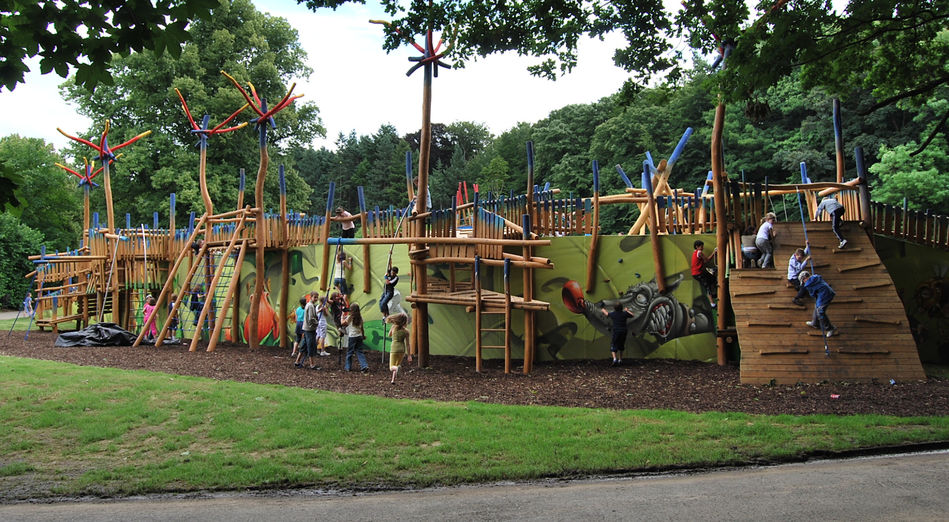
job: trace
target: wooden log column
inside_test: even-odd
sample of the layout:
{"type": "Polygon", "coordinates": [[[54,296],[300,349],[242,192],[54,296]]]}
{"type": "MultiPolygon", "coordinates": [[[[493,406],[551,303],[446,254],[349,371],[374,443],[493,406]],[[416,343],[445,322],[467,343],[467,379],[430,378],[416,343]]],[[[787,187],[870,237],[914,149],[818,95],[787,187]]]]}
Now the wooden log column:
{"type": "Polygon", "coordinates": [[[643,211],[646,212],[649,230],[653,256],[655,276],[658,291],[664,294],[666,291],[666,281],[662,261],[661,244],[658,235],[657,223],[658,221],[658,206],[655,197],[651,180],[649,163],[644,161],[643,166],[644,172],[643,181],[646,185],[646,190],[648,202],[643,211]]]}
{"type": "MultiPolygon", "coordinates": [[[[726,312],[729,307],[726,273],[728,266],[728,255],[727,251],[728,237],[727,227],[729,222],[726,216],[725,201],[726,197],[727,175],[724,168],[722,153],[722,139],[725,110],[725,103],[720,101],[716,108],[711,139],[711,161],[713,172],[713,194],[715,207],[717,256],[718,274],[718,311],[717,326],[719,333],[727,328],[726,319],[726,312]]],[[[717,335],[717,361],[719,365],[726,365],[725,346],[725,339],[717,335]]]]}
{"type": "Polygon", "coordinates": [[[269,155],[266,138],[266,122],[262,122],[259,126],[260,138],[260,160],[255,187],[255,265],[256,269],[255,280],[255,290],[251,297],[249,316],[249,330],[252,334],[248,340],[251,349],[259,348],[259,342],[257,338],[260,303],[263,297],[264,287],[264,280],[266,276],[265,247],[267,240],[268,233],[264,217],[264,203],[263,196],[266,173],[269,163],[269,155]]]}
{"type": "MultiPolygon", "coordinates": [[[[524,314],[524,364],[523,373],[526,374],[530,373],[533,364],[536,340],[535,331],[535,312],[525,307],[524,314]]],[[[526,304],[533,301],[534,292],[533,281],[533,270],[526,265],[523,270],[523,299],[526,304]]],[[[522,239],[526,241],[530,239],[532,222],[529,214],[522,215],[522,239]]],[[[530,243],[525,242],[522,250],[522,254],[525,260],[530,260],[532,256],[532,248],[530,243]]]]}
{"type": "MultiPolygon", "coordinates": [[[[285,171],[284,165],[279,165],[280,209],[281,220],[280,233],[281,271],[281,289],[278,320],[279,326],[280,347],[286,350],[288,343],[288,336],[287,319],[289,315],[289,252],[288,248],[289,232],[289,225],[287,213],[287,201],[285,171]]],[[[236,267],[235,272],[239,273],[239,267],[236,267]]],[[[215,331],[220,331],[216,326],[215,331]]]]}
{"type": "Polygon", "coordinates": [[[598,162],[594,159],[592,163],[593,175],[593,221],[589,253],[588,258],[587,269],[586,292],[592,294],[595,288],[595,277],[597,258],[597,253],[599,230],[599,177],[598,162]]]}
{"type": "MultiPolygon", "coordinates": [[[[422,125],[420,132],[420,139],[417,212],[422,215],[428,211],[428,181],[431,139],[431,107],[433,66],[430,62],[423,67],[423,75],[422,125]]],[[[429,322],[428,304],[423,302],[417,302],[413,313],[416,324],[417,339],[413,342],[418,348],[418,363],[421,368],[429,365],[429,322]]],[[[417,292],[422,295],[427,294],[427,265],[421,262],[426,255],[422,254],[412,259],[412,265],[415,276],[417,292]]],[[[422,237],[426,236],[425,218],[415,219],[415,237],[422,237]]],[[[427,244],[421,243],[414,246],[414,250],[423,250],[427,244]]]]}

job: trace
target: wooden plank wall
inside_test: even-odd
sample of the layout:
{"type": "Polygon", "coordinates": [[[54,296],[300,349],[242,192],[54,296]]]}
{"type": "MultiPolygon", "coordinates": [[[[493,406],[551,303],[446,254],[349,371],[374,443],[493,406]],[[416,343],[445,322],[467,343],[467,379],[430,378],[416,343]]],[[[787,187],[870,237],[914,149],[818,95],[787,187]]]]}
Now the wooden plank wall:
{"type": "Polygon", "coordinates": [[[828,317],[841,333],[826,340],[830,355],[825,355],[824,339],[819,331],[805,325],[812,315],[815,300],[807,298],[802,308],[791,303],[796,291],[787,285],[787,262],[795,249],[804,246],[804,233],[800,223],[776,223],[775,269],[754,269],[732,270],[729,284],[741,351],[741,383],[753,384],[840,381],[900,381],[926,379],[903,307],[892,281],[865,232],[855,223],[845,223],[843,230],[849,244],[843,249],[838,249],[838,242],[827,222],[807,223],[814,268],[835,290],[836,297],[828,309],[828,317]]]}

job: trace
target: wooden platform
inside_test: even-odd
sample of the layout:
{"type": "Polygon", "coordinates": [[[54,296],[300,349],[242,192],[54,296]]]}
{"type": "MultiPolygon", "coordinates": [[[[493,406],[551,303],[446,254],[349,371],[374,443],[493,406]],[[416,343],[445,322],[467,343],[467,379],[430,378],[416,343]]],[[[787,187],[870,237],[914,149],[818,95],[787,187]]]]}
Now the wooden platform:
{"type": "MultiPolygon", "coordinates": [[[[475,291],[470,288],[453,292],[445,291],[432,291],[423,295],[414,295],[404,298],[410,302],[419,302],[456,305],[470,307],[474,307],[476,303],[475,291]]],[[[482,301],[486,313],[503,312],[505,307],[505,293],[486,290],[482,290],[482,301]]],[[[539,311],[548,310],[550,305],[546,302],[537,300],[525,301],[523,297],[511,295],[511,307],[515,309],[539,311]]]]}
{"type": "Polygon", "coordinates": [[[790,302],[797,292],[787,286],[787,262],[795,249],[804,246],[804,234],[800,223],[776,223],[775,269],[754,269],[732,270],[729,285],[741,352],[741,382],[751,384],[811,382],[848,380],[859,381],[919,380],[925,377],[903,307],[892,281],[865,232],[855,223],[845,223],[843,231],[849,242],[844,249],[837,249],[838,242],[827,222],[807,223],[815,269],[835,290],[836,296],[828,310],[829,319],[839,330],[839,335],[827,339],[828,356],[821,332],[805,325],[812,315],[815,300],[808,297],[800,307],[790,302]]]}

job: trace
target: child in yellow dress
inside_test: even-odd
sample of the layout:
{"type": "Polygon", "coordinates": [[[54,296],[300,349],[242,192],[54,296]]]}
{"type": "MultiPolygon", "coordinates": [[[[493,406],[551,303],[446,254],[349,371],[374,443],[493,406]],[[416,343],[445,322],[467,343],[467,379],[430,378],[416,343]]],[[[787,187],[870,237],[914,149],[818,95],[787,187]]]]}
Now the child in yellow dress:
{"type": "MultiPolygon", "coordinates": [[[[407,340],[409,333],[405,327],[407,323],[407,317],[403,314],[398,314],[389,317],[388,319],[392,324],[389,334],[392,338],[392,342],[390,356],[390,370],[392,374],[391,384],[395,382],[395,378],[403,359],[406,355],[407,349],[407,340]]],[[[407,357],[408,362],[412,362],[412,357],[409,353],[407,357]]]]}

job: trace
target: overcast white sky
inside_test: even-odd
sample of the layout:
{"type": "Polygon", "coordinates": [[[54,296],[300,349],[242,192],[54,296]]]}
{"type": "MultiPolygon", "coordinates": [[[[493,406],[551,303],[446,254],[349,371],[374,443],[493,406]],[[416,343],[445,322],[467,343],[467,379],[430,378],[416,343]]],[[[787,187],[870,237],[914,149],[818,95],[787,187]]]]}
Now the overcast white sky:
{"type": "MultiPolygon", "coordinates": [[[[296,92],[318,105],[328,137],[313,144],[332,148],[339,133],[372,134],[385,122],[394,125],[400,134],[416,131],[421,123],[421,70],[406,78],[405,72],[414,64],[407,59],[419,53],[409,45],[387,54],[382,50],[383,32],[380,26],[368,23],[368,19],[386,19],[386,15],[371,1],[369,6],[348,4],[335,11],[327,9],[314,13],[292,0],[255,0],[258,9],[285,18],[298,30],[301,43],[308,54],[309,64],[314,71],[309,80],[299,79],[296,92]]],[[[525,67],[537,61],[510,54],[493,55],[456,70],[442,69],[434,82],[432,122],[476,121],[484,124],[496,135],[521,122],[537,122],[553,110],[572,103],[588,103],[615,92],[629,75],[612,64],[613,44],[586,39],[579,47],[579,65],[571,74],[554,82],[530,76],[525,67]]],[[[0,137],[11,133],[42,138],[60,148],[67,142],[55,129],[59,127],[70,133],[84,134],[90,122],[61,99],[57,87],[63,80],[54,74],[38,75],[38,64],[33,63],[26,82],[12,92],[0,91],[0,110],[5,116],[0,122],[0,137]]]]}

